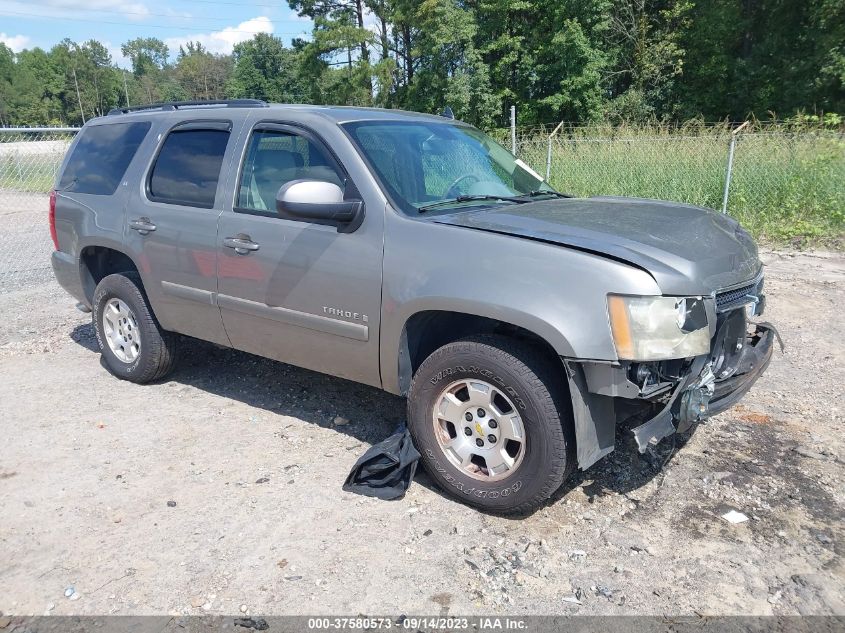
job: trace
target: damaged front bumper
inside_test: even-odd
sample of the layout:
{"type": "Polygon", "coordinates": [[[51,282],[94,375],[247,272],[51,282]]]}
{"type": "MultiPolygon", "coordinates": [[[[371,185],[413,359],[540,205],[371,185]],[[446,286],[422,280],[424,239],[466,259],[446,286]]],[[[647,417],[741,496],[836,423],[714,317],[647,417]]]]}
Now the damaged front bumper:
{"type": "Polygon", "coordinates": [[[771,324],[748,322],[744,310],[722,316],[709,354],[687,359],[646,364],[581,361],[564,360],[571,392],[576,435],[578,467],[585,469],[613,450],[617,425],[632,420],[646,420],[632,429],[639,451],[643,453],[671,434],[688,430],[694,423],[728,409],[741,399],[768,367],[776,339],[783,349],[777,330],[771,324]]]}
{"type": "Polygon", "coordinates": [[[774,327],[767,323],[754,324],[754,331],[749,334],[734,367],[723,380],[717,379],[711,358],[707,356],[698,357],[693,361],[688,375],[678,384],[669,400],[657,415],[631,430],[641,453],[671,434],[688,430],[694,423],[728,409],[740,400],[767,368],[772,356],[774,339],[780,337],[774,327]]]}

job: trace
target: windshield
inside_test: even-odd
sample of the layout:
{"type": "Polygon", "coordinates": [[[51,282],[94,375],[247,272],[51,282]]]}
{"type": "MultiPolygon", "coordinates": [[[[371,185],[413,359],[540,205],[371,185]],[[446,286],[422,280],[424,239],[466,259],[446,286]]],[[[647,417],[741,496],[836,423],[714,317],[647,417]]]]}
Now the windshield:
{"type": "Polygon", "coordinates": [[[507,197],[534,194],[544,191],[554,192],[536,173],[487,135],[474,128],[447,123],[420,121],[366,121],[344,124],[345,128],[370,164],[392,200],[405,214],[414,215],[430,210],[452,212],[467,205],[514,204],[507,197]]]}

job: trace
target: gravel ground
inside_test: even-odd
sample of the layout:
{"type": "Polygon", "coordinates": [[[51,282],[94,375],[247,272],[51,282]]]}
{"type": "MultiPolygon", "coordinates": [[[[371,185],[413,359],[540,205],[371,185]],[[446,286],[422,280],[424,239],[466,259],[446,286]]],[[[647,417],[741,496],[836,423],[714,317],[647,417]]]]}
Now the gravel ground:
{"type": "Polygon", "coordinates": [[[487,516],[447,499],[421,474],[402,501],[384,502],[341,492],[342,482],[356,458],[404,419],[404,401],[370,388],[195,341],[185,341],[183,361],[168,381],[147,387],[114,380],[101,366],[89,320],[52,281],[7,284],[0,296],[0,434],[0,612],[19,614],[269,614],[362,613],[497,614],[845,614],[842,405],[845,268],[842,254],[820,253],[767,253],[768,318],[779,327],[788,346],[741,404],[682,437],[663,468],[637,455],[628,433],[620,432],[616,451],[588,472],[575,475],[548,505],[526,519],[487,516]],[[733,508],[750,520],[733,525],[720,516],[733,508]]]}

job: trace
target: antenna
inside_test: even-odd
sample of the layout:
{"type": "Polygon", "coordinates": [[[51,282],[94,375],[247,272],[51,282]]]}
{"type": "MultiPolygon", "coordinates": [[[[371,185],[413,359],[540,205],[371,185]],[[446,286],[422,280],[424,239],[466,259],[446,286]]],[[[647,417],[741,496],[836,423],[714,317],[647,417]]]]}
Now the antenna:
{"type": "Polygon", "coordinates": [[[455,119],[455,116],[450,106],[447,105],[441,114],[442,117],[450,119],[455,119]]]}

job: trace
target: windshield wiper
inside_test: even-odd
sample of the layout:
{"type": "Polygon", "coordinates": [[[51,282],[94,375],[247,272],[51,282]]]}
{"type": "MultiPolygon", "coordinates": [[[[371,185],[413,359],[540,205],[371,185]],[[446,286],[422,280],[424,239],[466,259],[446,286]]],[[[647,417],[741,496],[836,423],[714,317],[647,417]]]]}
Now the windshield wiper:
{"type": "Polygon", "coordinates": [[[518,203],[524,203],[529,201],[523,196],[512,196],[490,195],[485,194],[483,195],[461,195],[453,199],[443,200],[419,207],[417,212],[423,213],[429,210],[437,208],[466,202],[490,200],[493,201],[506,201],[518,203]]]}
{"type": "Polygon", "coordinates": [[[418,212],[423,213],[431,209],[467,202],[488,200],[521,203],[530,202],[532,198],[544,195],[548,195],[558,198],[572,198],[572,195],[561,193],[554,190],[534,190],[524,194],[512,196],[481,194],[473,195],[461,195],[453,199],[443,200],[419,207],[418,212]]]}
{"type": "Polygon", "coordinates": [[[575,196],[568,194],[563,193],[553,190],[532,190],[522,197],[534,197],[542,195],[547,195],[552,196],[558,198],[571,198],[575,196]]]}
{"type": "Polygon", "coordinates": [[[68,184],[63,187],[57,188],[55,190],[57,193],[66,192],[70,193],[73,190],[71,188],[75,186],[78,182],[79,178],[75,176],[68,184]]]}

